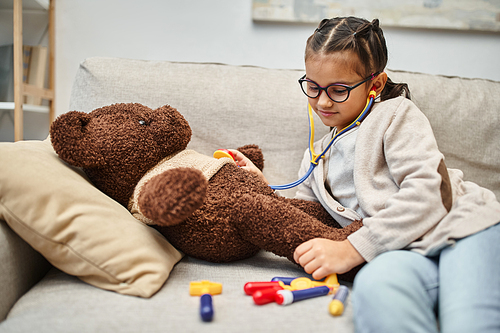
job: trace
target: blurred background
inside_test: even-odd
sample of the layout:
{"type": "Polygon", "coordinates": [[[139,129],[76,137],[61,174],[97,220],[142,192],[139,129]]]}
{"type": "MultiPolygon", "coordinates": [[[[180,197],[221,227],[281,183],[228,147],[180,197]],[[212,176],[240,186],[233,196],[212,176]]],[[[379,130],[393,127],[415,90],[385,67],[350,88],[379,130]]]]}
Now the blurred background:
{"type": "MultiPolygon", "coordinates": [[[[303,55],[306,38],[314,31],[317,23],[256,21],[252,20],[252,0],[143,0],[139,1],[123,0],[55,0],[55,116],[67,112],[72,84],[79,64],[86,58],[97,56],[190,62],[212,62],[239,65],[249,65],[273,68],[304,68],[303,55]]],[[[388,69],[403,70],[445,75],[487,79],[500,81],[500,33],[491,31],[388,27],[381,20],[389,50],[388,69]]],[[[47,10],[26,9],[23,18],[24,44],[36,44],[47,45],[47,10]]],[[[43,139],[47,136],[49,123],[46,114],[25,111],[24,121],[25,139],[43,139]]],[[[0,0],[0,45],[12,44],[12,0],[0,0]]],[[[0,114],[0,141],[13,141],[13,128],[12,117],[8,111],[0,114]]],[[[186,77],[185,82],[175,82],[175,84],[189,84],[197,77],[186,77]]],[[[375,1],[374,5],[384,1],[375,1]]]]}

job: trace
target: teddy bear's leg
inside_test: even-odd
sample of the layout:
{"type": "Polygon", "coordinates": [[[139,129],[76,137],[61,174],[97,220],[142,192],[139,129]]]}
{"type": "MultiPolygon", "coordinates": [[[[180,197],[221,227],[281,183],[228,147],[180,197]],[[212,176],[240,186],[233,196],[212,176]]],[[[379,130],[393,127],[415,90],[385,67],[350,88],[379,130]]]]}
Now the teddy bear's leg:
{"type": "MultiPolygon", "coordinates": [[[[243,238],[265,250],[272,252],[277,255],[286,257],[293,262],[293,254],[297,246],[313,238],[324,238],[336,241],[344,241],[348,236],[362,226],[362,221],[357,221],[344,228],[332,227],[324,224],[314,217],[309,215],[302,210],[288,203],[284,200],[275,197],[258,194],[252,195],[242,195],[234,208],[233,221],[243,238]]],[[[351,271],[352,273],[340,276],[344,280],[352,281],[355,272],[351,271]]],[[[305,209],[305,203],[302,208],[305,209]]]]}
{"type": "Polygon", "coordinates": [[[310,216],[314,217],[324,224],[336,228],[343,228],[326,210],[319,202],[316,202],[299,199],[293,199],[282,197],[276,198],[281,201],[285,202],[294,206],[301,210],[310,216]]]}
{"type": "Polygon", "coordinates": [[[207,180],[200,171],[190,168],[175,168],[162,173],[154,177],[145,184],[138,199],[138,203],[141,211],[144,216],[154,221],[157,225],[164,226],[171,226],[180,223],[190,216],[194,211],[201,207],[205,199],[207,187],[207,180]]]}

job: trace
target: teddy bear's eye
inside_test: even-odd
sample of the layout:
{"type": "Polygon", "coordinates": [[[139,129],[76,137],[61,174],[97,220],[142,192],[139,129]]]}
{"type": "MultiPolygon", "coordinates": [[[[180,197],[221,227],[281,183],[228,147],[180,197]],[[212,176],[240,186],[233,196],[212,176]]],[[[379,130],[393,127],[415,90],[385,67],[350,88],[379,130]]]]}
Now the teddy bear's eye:
{"type": "Polygon", "coordinates": [[[148,123],[144,120],[139,120],[139,124],[142,125],[148,125],[148,123]]]}

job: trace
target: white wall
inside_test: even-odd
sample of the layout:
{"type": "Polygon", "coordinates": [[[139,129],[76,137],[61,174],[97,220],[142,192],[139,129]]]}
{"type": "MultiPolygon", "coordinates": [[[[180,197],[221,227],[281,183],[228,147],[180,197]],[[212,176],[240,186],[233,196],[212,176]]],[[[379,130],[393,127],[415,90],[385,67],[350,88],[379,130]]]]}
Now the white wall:
{"type": "MultiPolygon", "coordinates": [[[[105,56],[156,60],[218,62],[239,65],[254,65],[275,68],[303,68],[303,52],[306,39],[316,26],[304,24],[254,23],[251,18],[251,0],[143,0],[139,1],[125,0],[56,0],[56,116],[68,110],[69,98],[73,80],[79,63],[89,56],[105,56]]],[[[486,78],[500,81],[500,63],[497,58],[500,53],[500,34],[475,32],[384,28],[390,54],[388,68],[439,74],[486,78]]]]}
{"type": "MultiPolygon", "coordinates": [[[[255,23],[251,20],[251,0],[143,0],[139,1],[123,0],[57,0],[57,67],[56,86],[57,92],[56,115],[67,111],[72,82],[79,63],[87,57],[106,56],[156,60],[218,62],[240,65],[254,65],[275,68],[303,68],[303,52],[306,39],[316,26],[301,24],[255,23]]],[[[500,34],[473,32],[400,29],[385,28],[385,33],[390,53],[389,68],[439,74],[486,78],[500,81],[500,63],[497,58],[500,53],[500,34]]]]}

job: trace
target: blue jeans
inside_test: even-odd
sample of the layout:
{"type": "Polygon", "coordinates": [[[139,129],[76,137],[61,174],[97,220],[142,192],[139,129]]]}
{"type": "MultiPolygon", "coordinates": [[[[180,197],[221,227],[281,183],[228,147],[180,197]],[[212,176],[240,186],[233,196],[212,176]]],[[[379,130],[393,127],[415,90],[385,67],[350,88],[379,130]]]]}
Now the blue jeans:
{"type": "Polygon", "coordinates": [[[500,223],[487,229],[458,241],[454,246],[443,249],[437,257],[427,257],[407,250],[392,251],[379,255],[359,272],[354,282],[352,297],[356,332],[382,332],[386,333],[423,332],[451,332],[455,333],[488,332],[500,332],[500,223]]]}

